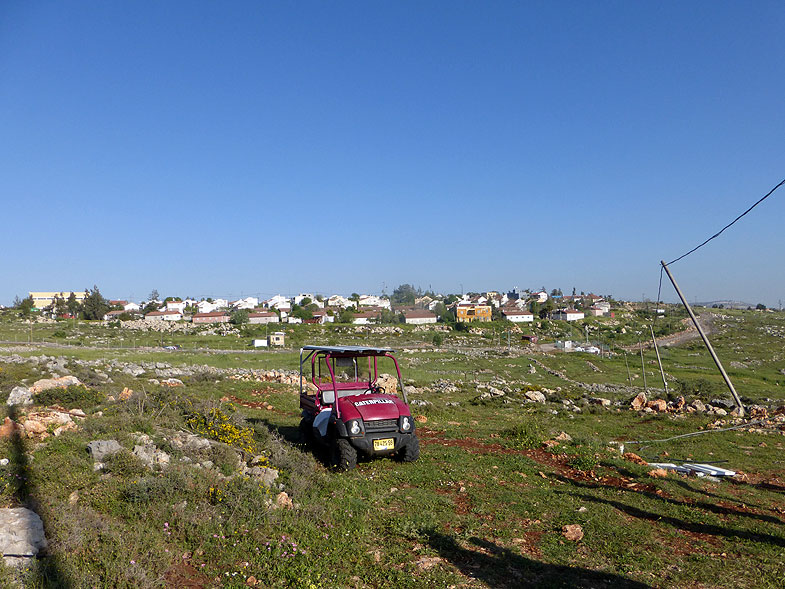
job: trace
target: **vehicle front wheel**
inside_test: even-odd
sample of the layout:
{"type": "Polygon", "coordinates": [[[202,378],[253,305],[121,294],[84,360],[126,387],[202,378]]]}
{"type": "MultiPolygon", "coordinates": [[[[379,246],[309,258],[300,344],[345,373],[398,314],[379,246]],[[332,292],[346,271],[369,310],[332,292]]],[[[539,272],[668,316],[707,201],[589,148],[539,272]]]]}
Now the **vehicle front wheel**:
{"type": "Polygon", "coordinates": [[[409,441],[399,450],[398,455],[399,459],[404,462],[411,462],[415,461],[419,458],[420,452],[419,441],[416,435],[413,435],[409,441]]]}
{"type": "Polygon", "coordinates": [[[331,450],[331,467],[338,471],[346,471],[353,470],[357,464],[357,450],[352,446],[348,440],[341,438],[333,439],[331,450]]]}
{"type": "Polygon", "coordinates": [[[299,425],[299,437],[301,442],[305,444],[310,444],[313,440],[313,418],[303,417],[299,425]]]}

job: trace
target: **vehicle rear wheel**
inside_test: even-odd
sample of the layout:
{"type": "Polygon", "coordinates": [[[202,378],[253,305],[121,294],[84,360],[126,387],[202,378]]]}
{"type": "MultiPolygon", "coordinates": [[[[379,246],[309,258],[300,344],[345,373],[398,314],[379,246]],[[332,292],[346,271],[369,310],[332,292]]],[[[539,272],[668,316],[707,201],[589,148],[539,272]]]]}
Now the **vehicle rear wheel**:
{"type": "Polygon", "coordinates": [[[399,459],[404,462],[412,462],[418,459],[420,454],[419,441],[416,435],[413,435],[409,441],[399,450],[398,455],[399,459]]]}
{"type": "Polygon", "coordinates": [[[353,470],[357,464],[357,450],[352,446],[348,440],[342,438],[338,438],[333,440],[331,448],[331,467],[338,471],[346,471],[353,470]]]}
{"type": "Polygon", "coordinates": [[[310,444],[313,440],[313,419],[307,417],[303,417],[299,425],[299,437],[301,442],[305,444],[310,444]]]}

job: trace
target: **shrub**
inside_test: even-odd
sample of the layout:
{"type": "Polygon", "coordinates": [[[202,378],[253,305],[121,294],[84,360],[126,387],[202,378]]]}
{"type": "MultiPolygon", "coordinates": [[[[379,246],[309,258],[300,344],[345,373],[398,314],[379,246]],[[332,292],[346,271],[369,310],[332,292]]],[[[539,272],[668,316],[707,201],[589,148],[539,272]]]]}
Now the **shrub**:
{"type": "Polygon", "coordinates": [[[65,388],[54,388],[43,391],[36,396],[36,401],[41,404],[46,405],[52,405],[56,404],[68,409],[79,408],[86,409],[94,407],[103,401],[103,395],[97,391],[82,385],[71,385],[65,388]]]}
{"type": "Polygon", "coordinates": [[[433,336],[432,341],[433,345],[438,347],[439,345],[440,347],[444,340],[444,338],[443,334],[439,333],[435,333],[433,336]]]}
{"type": "Polygon", "coordinates": [[[113,474],[124,477],[140,476],[147,471],[142,461],[126,449],[106,457],[104,461],[106,471],[113,474]]]}
{"type": "Polygon", "coordinates": [[[501,437],[507,441],[509,446],[516,448],[538,448],[544,439],[544,434],[538,423],[530,422],[526,422],[505,430],[500,433],[501,437]]]}
{"type": "Polygon", "coordinates": [[[213,408],[191,414],[186,421],[188,425],[194,432],[221,442],[238,447],[250,454],[256,454],[256,444],[253,430],[233,422],[232,418],[220,408],[213,408]]]}

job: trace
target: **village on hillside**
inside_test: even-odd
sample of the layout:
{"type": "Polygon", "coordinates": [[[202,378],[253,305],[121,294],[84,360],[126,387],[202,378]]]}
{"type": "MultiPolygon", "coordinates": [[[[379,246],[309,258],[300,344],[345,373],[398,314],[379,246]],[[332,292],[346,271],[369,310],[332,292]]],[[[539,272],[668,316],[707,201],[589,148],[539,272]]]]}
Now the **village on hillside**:
{"type": "Polygon", "coordinates": [[[319,294],[301,293],[292,297],[277,295],[265,300],[250,296],[234,300],[218,298],[204,298],[200,300],[170,296],[161,300],[155,290],[147,300],[139,302],[99,299],[100,313],[84,316],[84,302],[100,293],[96,287],[92,292],[44,291],[30,291],[27,301],[29,307],[50,318],[72,318],[82,314],[84,318],[108,321],[126,321],[131,320],[183,322],[198,324],[241,323],[258,324],[285,323],[346,323],[361,325],[378,323],[431,324],[439,321],[465,323],[504,320],[516,323],[532,322],[536,317],[557,320],[576,321],[588,316],[608,316],[612,315],[610,298],[588,293],[563,295],[561,290],[521,290],[515,288],[505,293],[493,291],[460,295],[442,295],[420,292],[409,285],[402,285],[391,295],[354,294],[349,297],[337,294],[327,297],[319,294]]]}

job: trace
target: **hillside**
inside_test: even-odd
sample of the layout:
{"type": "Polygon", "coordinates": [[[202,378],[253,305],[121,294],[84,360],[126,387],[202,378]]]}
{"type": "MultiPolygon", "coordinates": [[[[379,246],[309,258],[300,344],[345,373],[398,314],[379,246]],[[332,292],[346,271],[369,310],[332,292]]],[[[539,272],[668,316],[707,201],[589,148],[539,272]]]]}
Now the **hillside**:
{"type": "MultiPolygon", "coordinates": [[[[287,331],[286,350],[249,350],[247,332],[227,335],[171,334],[161,343],[160,336],[89,323],[35,325],[33,346],[20,343],[30,326],[7,314],[0,323],[0,401],[30,393],[31,404],[3,405],[0,442],[0,508],[28,508],[40,517],[47,543],[37,558],[0,569],[0,585],[16,579],[31,587],[597,587],[779,587],[785,571],[781,556],[785,542],[785,471],[782,460],[785,426],[785,314],[712,309],[712,341],[756,423],[731,415],[726,391],[699,339],[681,339],[660,350],[670,393],[666,397],[653,350],[634,349],[646,323],[637,314],[587,321],[588,330],[556,323],[539,327],[544,340],[585,335],[609,344],[610,356],[541,351],[496,324],[461,332],[432,328],[297,326],[287,331]],[[423,450],[419,461],[405,464],[389,459],[364,460],[351,473],[330,472],[321,455],[298,442],[297,347],[305,342],[389,345],[398,350],[423,450]],[[683,461],[716,462],[739,473],[726,481],[655,472],[645,461],[683,461]],[[629,443],[734,426],[739,429],[650,444],[629,443]],[[631,407],[631,401],[644,391],[643,362],[649,406],[631,407]],[[160,343],[182,345],[180,350],[161,350],[160,343]],[[80,382],[71,381],[39,382],[68,375],[80,382]]],[[[674,314],[663,322],[663,336],[683,330],[683,315],[674,314]]]]}

